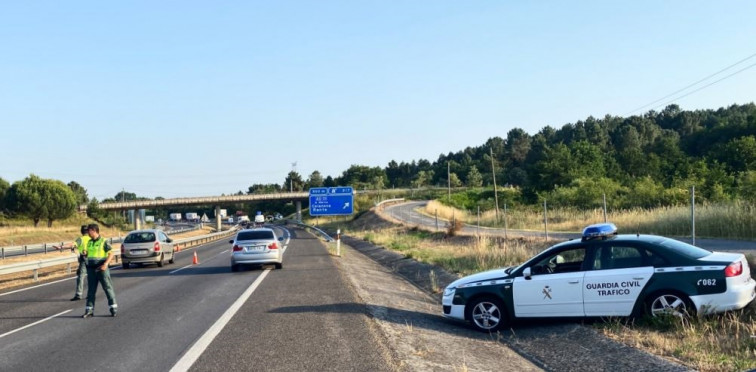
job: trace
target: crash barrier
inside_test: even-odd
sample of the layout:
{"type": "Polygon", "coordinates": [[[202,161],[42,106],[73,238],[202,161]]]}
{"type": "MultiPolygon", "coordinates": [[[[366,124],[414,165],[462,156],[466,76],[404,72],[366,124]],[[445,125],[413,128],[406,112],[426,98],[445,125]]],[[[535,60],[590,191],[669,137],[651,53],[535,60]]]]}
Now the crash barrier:
{"type": "Polygon", "coordinates": [[[291,220],[289,220],[288,223],[291,224],[301,227],[308,231],[313,231],[322,236],[327,242],[331,242],[335,240],[334,239],[324,231],[316,227],[291,220]]]}
{"type": "MultiPolygon", "coordinates": [[[[49,252],[53,252],[57,251],[53,246],[62,246],[72,241],[65,241],[58,243],[44,243],[14,246],[4,247],[0,247],[0,258],[5,259],[6,257],[23,256],[27,256],[30,254],[46,254],[49,252]]],[[[199,226],[194,227],[167,231],[164,232],[169,235],[198,230],[199,226]]],[[[109,238],[109,242],[111,245],[115,243],[121,243],[125,237],[118,237],[116,238],[109,238]]]]}
{"type": "Polygon", "coordinates": [[[396,198],[394,199],[390,199],[384,200],[376,204],[375,203],[375,208],[379,210],[381,210],[387,206],[393,204],[404,202],[406,200],[403,198],[396,198]]]}
{"type": "MultiPolygon", "coordinates": [[[[66,265],[66,273],[70,274],[72,271],[72,265],[78,262],[78,258],[75,254],[70,256],[48,259],[25,262],[7,265],[0,265],[0,276],[29,271],[33,271],[33,276],[34,281],[38,281],[38,270],[45,268],[62,265],[66,265]]],[[[174,251],[179,251],[188,248],[225,238],[236,233],[237,227],[228,230],[200,236],[174,240],[174,251]]],[[[114,249],[114,258],[113,263],[118,263],[120,255],[120,249],[114,249]]]]}

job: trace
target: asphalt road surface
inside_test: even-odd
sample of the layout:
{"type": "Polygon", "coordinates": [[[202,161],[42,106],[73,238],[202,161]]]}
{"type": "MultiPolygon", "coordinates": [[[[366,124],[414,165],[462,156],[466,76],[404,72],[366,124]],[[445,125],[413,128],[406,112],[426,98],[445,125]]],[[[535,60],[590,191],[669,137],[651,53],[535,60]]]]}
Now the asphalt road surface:
{"type": "MultiPolygon", "coordinates": [[[[383,213],[411,225],[420,225],[432,229],[444,230],[447,222],[446,220],[439,219],[437,225],[436,218],[419,213],[417,210],[425,207],[428,201],[414,201],[405,203],[392,205],[386,207],[383,213]]],[[[711,250],[727,251],[756,254],[756,241],[733,240],[721,239],[703,239],[697,238],[695,246],[711,250]]],[[[506,232],[503,228],[496,228],[480,227],[480,229],[473,225],[464,225],[463,232],[469,234],[478,234],[496,236],[512,236],[535,237],[545,237],[545,231],[519,230],[508,229],[506,232]]],[[[558,241],[572,239],[578,239],[581,237],[580,233],[558,232],[550,232],[548,233],[549,240],[558,241]]],[[[691,237],[675,237],[675,239],[691,243],[691,237]]]]}
{"type": "MultiPolygon", "coordinates": [[[[200,265],[191,265],[193,249],[179,252],[175,264],[159,268],[153,266],[111,270],[120,312],[116,318],[110,317],[104,293],[99,288],[94,318],[82,319],[84,301],[70,302],[75,283],[71,278],[25,289],[0,294],[0,366],[7,371],[29,371],[33,370],[74,371],[117,370],[121,371],[214,370],[354,370],[377,371],[394,369],[384,344],[370,324],[366,309],[356,298],[334,264],[323,244],[310,234],[292,229],[291,239],[285,249],[283,270],[246,269],[236,273],[230,272],[228,240],[196,247],[200,265]]],[[[278,228],[279,235],[290,236],[288,231],[278,228]]]]}

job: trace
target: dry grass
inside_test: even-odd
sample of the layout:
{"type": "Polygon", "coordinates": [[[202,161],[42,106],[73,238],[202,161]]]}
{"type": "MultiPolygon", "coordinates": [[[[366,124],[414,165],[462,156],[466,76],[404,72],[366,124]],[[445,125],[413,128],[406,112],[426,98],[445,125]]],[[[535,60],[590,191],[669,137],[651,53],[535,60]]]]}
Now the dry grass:
{"type": "MultiPolygon", "coordinates": [[[[753,203],[735,202],[724,204],[705,204],[696,206],[696,236],[756,240],[756,207],[753,203]]],[[[614,223],[623,231],[672,236],[686,236],[691,234],[690,206],[676,206],[651,209],[638,208],[634,209],[608,211],[607,220],[614,223]]],[[[549,231],[565,231],[578,232],[588,225],[605,221],[602,209],[587,210],[569,209],[547,209],[547,222],[549,231]]],[[[543,209],[522,208],[520,209],[509,209],[505,215],[502,209],[497,223],[495,211],[482,212],[480,221],[482,226],[504,226],[505,218],[509,228],[528,230],[543,230],[543,209]]],[[[465,211],[446,206],[436,201],[430,201],[423,212],[433,216],[437,211],[439,217],[449,221],[453,217],[469,224],[477,223],[477,217],[465,211]]]]}

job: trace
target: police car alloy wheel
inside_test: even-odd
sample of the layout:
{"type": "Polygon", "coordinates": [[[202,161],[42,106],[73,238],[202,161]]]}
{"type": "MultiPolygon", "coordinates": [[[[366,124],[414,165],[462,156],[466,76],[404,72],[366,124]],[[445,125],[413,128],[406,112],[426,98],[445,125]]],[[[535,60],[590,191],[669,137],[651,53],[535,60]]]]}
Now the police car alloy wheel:
{"type": "Polygon", "coordinates": [[[689,300],[686,296],[674,293],[660,293],[653,295],[648,303],[647,314],[654,317],[665,316],[672,316],[682,318],[694,315],[693,313],[694,309],[689,300]]]}
{"type": "Polygon", "coordinates": [[[481,299],[474,300],[469,307],[470,311],[469,317],[474,327],[480,331],[491,332],[501,329],[508,321],[503,305],[499,300],[492,298],[479,298],[481,299]]]}

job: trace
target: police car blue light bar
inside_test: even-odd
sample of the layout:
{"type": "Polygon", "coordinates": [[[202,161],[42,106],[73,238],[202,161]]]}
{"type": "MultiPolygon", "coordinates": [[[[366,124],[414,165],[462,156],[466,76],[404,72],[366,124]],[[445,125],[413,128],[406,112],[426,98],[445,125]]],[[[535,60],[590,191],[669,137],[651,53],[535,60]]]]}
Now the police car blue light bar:
{"type": "Polygon", "coordinates": [[[601,223],[587,226],[583,231],[582,236],[583,239],[587,239],[599,237],[604,237],[617,234],[617,227],[612,223],[601,223]]]}

